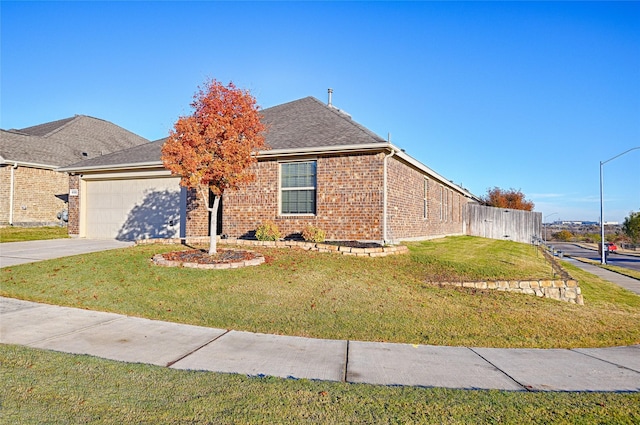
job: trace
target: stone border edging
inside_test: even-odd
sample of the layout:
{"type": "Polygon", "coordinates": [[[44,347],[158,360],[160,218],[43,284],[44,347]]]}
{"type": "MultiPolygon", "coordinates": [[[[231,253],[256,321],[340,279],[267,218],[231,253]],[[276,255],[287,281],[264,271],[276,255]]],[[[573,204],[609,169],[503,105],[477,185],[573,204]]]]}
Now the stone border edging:
{"type": "Polygon", "coordinates": [[[300,248],[305,250],[321,252],[332,252],[350,256],[365,257],[381,257],[406,253],[408,252],[408,247],[401,245],[389,246],[370,248],[361,248],[327,244],[323,243],[307,242],[285,240],[281,241],[262,241],[230,238],[228,239],[220,239],[219,242],[225,244],[257,246],[281,248],[300,248]]]}
{"type": "MultiPolygon", "coordinates": [[[[305,250],[321,252],[332,252],[350,256],[365,257],[382,257],[407,253],[408,247],[401,245],[388,246],[372,248],[360,248],[326,244],[322,243],[307,242],[287,240],[271,241],[262,241],[245,239],[231,238],[222,239],[220,237],[217,242],[224,245],[255,246],[278,248],[300,248],[305,250]]],[[[136,244],[151,244],[155,243],[164,244],[179,244],[184,241],[175,237],[170,239],[145,239],[136,241],[136,244]]],[[[190,244],[205,243],[209,243],[209,237],[197,237],[195,238],[187,238],[185,242],[190,244]]]]}
{"type": "Polygon", "coordinates": [[[444,285],[480,289],[486,289],[525,294],[567,302],[580,305],[584,305],[583,297],[577,281],[573,279],[567,280],[539,280],[507,281],[487,281],[465,282],[433,282],[439,285],[444,285]]]}
{"type": "Polygon", "coordinates": [[[494,290],[532,295],[580,305],[584,305],[584,301],[578,281],[572,277],[548,251],[540,248],[546,260],[550,263],[554,273],[560,275],[561,279],[525,280],[517,280],[462,282],[437,282],[437,284],[469,288],[494,290]]]}

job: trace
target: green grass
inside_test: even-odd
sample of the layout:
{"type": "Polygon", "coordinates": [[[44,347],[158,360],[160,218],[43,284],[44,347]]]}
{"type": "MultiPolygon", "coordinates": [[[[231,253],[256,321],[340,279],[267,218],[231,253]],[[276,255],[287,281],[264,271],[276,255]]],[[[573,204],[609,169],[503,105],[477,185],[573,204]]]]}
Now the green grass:
{"type": "Polygon", "coordinates": [[[473,237],[453,237],[433,240],[426,242],[409,244],[413,261],[421,266],[427,266],[428,280],[434,282],[456,280],[470,281],[481,280],[539,279],[552,278],[553,274],[550,266],[533,246],[507,241],[502,241],[473,237]]]}
{"type": "Polygon", "coordinates": [[[524,295],[438,286],[430,282],[439,279],[498,279],[527,278],[540,274],[550,277],[550,267],[531,246],[509,242],[467,237],[454,238],[410,244],[410,254],[380,258],[360,258],[290,249],[261,249],[267,261],[261,266],[230,270],[200,270],[184,268],[166,268],[153,265],[149,260],[155,253],[183,248],[175,246],[145,245],[0,269],[0,295],[29,300],[189,324],[247,331],[336,339],[461,346],[564,348],[640,344],[640,297],[590,275],[574,271],[581,284],[586,305],[582,306],[524,295]]]}
{"type": "Polygon", "coordinates": [[[10,227],[0,227],[0,243],[39,240],[68,238],[67,228],[58,226],[52,227],[10,227]]]}
{"type": "Polygon", "coordinates": [[[192,424],[219,423],[230,424],[305,423],[462,424],[490,423],[511,424],[592,424],[596,423],[635,424],[640,423],[640,393],[546,393],[463,390],[433,388],[393,387],[311,381],[175,370],[142,364],[127,364],[84,356],[57,353],[14,346],[0,345],[0,398],[2,402],[2,424],[57,424],[192,424]]]}

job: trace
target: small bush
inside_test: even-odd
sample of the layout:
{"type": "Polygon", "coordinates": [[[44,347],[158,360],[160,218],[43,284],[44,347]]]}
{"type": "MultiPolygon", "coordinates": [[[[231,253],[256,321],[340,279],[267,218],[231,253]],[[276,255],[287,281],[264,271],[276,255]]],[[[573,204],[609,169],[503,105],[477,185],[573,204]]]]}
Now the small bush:
{"type": "Polygon", "coordinates": [[[305,241],[312,242],[320,243],[325,241],[325,235],[326,237],[325,231],[318,228],[312,225],[307,225],[302,232],[302,236],[305,241]]]}
{"type": "Polygon", "coordinates": [[[562,230],[562,231],[555,233],[551,234],[553,238],[559,241],[567,242],[572,240],[574,236],[570,231],[566,230],[562,230]]]}
{"type": "Polygon", "coordinates": [[[281,234],[277,224],[269,220],[267,220],[256,229],[256,238],[261,241],[276,241],[281,238],[281,234]]]}

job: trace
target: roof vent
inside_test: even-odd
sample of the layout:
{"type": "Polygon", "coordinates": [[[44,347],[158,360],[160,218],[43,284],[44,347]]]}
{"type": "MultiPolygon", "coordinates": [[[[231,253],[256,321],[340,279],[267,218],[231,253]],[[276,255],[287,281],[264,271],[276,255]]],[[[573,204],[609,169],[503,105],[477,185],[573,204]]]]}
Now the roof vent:
{"type": "Polygon", "coordinates": [[[330,88],[328,90],[328,106],[332,106],[332,96],[333,90],[334,89],[330,88]]]}

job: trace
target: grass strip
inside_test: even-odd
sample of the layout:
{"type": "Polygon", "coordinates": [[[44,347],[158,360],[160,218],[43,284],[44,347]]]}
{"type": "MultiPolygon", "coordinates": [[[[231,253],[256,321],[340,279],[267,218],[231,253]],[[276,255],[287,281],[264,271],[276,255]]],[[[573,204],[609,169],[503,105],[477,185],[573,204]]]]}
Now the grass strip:
{"type": "Polygon", "coordinates": [[[0,227],[0,243],[40,240],[68,238],[68,229],[65,227],[54,226],[50,227],[18,227],[9,226],[5,227],[0,227]]]}
{"type": "Polygon", "coordinates": [[[0,344],[0,390],[3,424],[83,423],[100,424],[210,424],[321,423],[458,424],[481,423],[522,424],[584,424],[601,423],[636,424],[640,422],[640,393],[582,393],[516,392],[380,386],[297,380],[191,371],[181,371],[147,365],[122,363],[85,356],[65,354],[0,344]]]}
{"type": "Polygon", "coordinates": [[[601,264],[601,262],[586,258],[574,257],[576,260],[597,266],[607,270],[611,271],[636,279],[640,280],[640,271],[638,271],[622,267],[607,264],[605,265],[601,264]]]}
{"type": "Polygon", "coordinates": [[[640,344],[640,297],[578,269],[570,271],[580,281],[585,301],[582,306],[531,296],[494,291],[444,287],[432,283],[436,278],[459,279],[531,277],[537,268],[551,270],[549,265],[529,245],[478,238],[458,237],[410,244],[410,254],[380,258],[360,258],[292,249],[260,249],[267,262],[261,266],[230,270],[204,270],[158,267],[150,261],[154,254],[184,248],[176,246],[145,245],[0,269],[0,295],[28,300],[188,324],[246,331],[332,339],[460,346],[520,348],[567,348],[640,344]]]}

